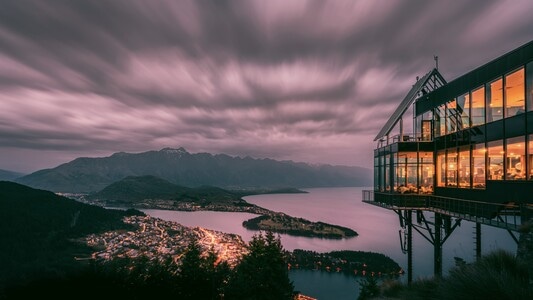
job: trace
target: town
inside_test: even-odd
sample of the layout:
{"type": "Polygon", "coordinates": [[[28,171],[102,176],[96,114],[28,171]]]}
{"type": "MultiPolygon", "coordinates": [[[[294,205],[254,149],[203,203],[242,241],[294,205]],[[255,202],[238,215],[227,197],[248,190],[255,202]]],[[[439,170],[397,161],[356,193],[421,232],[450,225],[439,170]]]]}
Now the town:
{"type": "Polygon", "coordinates": [[[236,266],[247,250],[246,244],[239,235],[229,234],[198,227],[190,228],[177,223],[146,216],[130,216],[124,218],[124,222],[135,226],[137,231],[127,231],[123,230],[106,232],[102,234],[92,234],[85,237],[83,241],[96,250],[92,255],[91,259],[100,260],[111,260],[117,258],[135,258],[144,256],[152,260],[164,260],[171,257],[175,263],[179,263],[190,242],[196,239],[201,249],[203,255],[207,255],[208,251],[214,251],[218,258],[216,263],[224,261],[231,267],[236,266]]]}

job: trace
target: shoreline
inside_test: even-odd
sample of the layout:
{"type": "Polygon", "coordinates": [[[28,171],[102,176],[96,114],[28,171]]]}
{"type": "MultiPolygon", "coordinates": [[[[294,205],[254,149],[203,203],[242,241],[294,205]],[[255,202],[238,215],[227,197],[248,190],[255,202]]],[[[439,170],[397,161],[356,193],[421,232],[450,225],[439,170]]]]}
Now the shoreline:
{"type": "Polygon", "coordinates": [[[103,201],[87,201],[85,199],[78,200],[93,205],[98,205],[104,207],[108,206],[127,209],[158,209],[162,210],[191,212],[198,211],[233,212],[239,212],[255,214],[259,216],[243,222],[242,226],[246,229],[260,231],[271,231],[276,233],[302,237],[330,239],[336,240],[356,237],[358,234],[355,230],[337,225],[320,222],[315,222],[304,219],[291,216],[281,212],[276,212],[245,201],[226,203],[211,203],[202,205],[195,202],[180,202],[168,200],[151,199],[147,199],[142,202],[135,203],[131,203],[103,201]]]}

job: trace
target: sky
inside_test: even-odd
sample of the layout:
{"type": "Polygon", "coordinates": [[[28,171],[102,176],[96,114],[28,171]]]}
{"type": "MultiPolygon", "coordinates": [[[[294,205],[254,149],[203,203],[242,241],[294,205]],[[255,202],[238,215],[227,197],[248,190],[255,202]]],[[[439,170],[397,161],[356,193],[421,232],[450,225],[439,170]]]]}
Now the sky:
{"type": "Polygon", "coordinates": [[[44,168],[50,168],[78,157],[99,157],[122,151],[135,153],[171,147],[183,147],[192,153],[205,152],[326,164],[371,167],[375,136],[417,79],[435,67],[434,54],[439,56],[439,71],[449,81],[533,39],[533,0],[474,1],[377,0],[329,1],[272,0],[242,1],[151,1],[1,0],[0,5],[0,169],[29,173],[44,168]]]}

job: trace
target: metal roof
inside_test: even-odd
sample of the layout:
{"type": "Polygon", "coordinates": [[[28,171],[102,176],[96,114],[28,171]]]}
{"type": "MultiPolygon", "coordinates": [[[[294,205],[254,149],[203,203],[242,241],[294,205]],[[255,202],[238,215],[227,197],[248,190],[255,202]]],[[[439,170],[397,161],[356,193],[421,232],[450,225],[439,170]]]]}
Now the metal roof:
{"type": "Polygon", "coordinates": [[[433,70],[429,72],[417,81],[413,86],[397,108],[375,138],[374,141],[376,141],[389,134],[392,129],[393,129],[407,109],[418,97],[420,93],[425,94],[438,88],[446,84],[446,81],[438,71],[435,67],[433,70]]]}

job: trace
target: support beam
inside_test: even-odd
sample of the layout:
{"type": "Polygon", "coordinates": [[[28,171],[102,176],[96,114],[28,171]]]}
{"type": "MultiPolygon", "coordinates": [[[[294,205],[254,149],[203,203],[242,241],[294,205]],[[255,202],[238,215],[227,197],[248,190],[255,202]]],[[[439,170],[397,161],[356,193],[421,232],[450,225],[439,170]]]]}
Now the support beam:
{"type": "MultiPolygon", "coordinates": [[[[508,233],[510,234],[512,238],[515,242],[517,244],[519,243],[519,239],[516,236],[511,230],[507,229],[508,233]]],[[[499,215],[497,216],[500,221],[505,223],[506,221],[499,215]]]]}
{"type": "Polygon", "coordinates": [[[442,241],[441,237],[442,219],[442,215],[438,213],[435,213],[435,222],[434,245],[434,273],[435,277],[441,277],[442,275],[442,241]]]}
{"type": "Polygon", "coordinates": [[[475,239],[476,249],[475,247],[476,255],[476,259],[478,262],[481,257],[481,225],[480,223],[476,223],[475,228],[475,239]]]}
{"type": "Polygon", "coordinates": [[[412,212],[411,210],[407,210],[407,226],[408,234],[407,232],[408,246],[407,244],[408,252],[408,282],[409,286],[412,282],[413,278],[413,250],[412,223],[412,212]]]}

